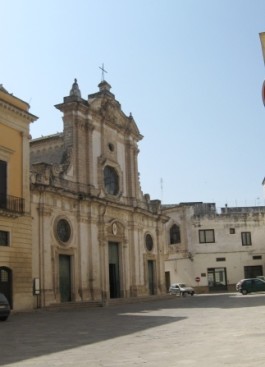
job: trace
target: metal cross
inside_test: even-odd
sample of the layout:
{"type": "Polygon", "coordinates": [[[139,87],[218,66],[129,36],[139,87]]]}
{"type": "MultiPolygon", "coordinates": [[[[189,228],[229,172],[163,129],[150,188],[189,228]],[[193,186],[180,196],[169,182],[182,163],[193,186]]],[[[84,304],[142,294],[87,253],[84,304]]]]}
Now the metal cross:
{"type": "Polygon", "coordinates": [[[102,67],[98,67],[102,70],[102,80],[100,81],[104,81],[104,73],[108,73],[107,72],[104,68],[104,64],[103,62],[102,67]]]}

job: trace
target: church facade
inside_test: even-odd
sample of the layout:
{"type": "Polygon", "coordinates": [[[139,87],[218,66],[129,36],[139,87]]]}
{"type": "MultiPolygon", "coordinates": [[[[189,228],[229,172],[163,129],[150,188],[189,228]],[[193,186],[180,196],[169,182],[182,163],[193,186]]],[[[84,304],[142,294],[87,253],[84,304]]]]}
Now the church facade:
{"type": "Polygon", "coordinates": [[[138,143],[142,138],[132,115],[126,116],[123,112],[120,104],[110,90],[111,86],[104,80],[99,84],[99,91],[83,99],[76,79],[68,96],[64,98],[63,103],[54,106],[63,114],[63,132],[53,135],[32,140],[30,148],[31,156],[31,210],[33,221],[33,276],[36,287],[35,307],[43,307],[64,302],[99,302],[106,303],[113,298],[143,297],[149,295],[162,294],[166,292],[164,263],[165,243],[165,225],[168,219],[162,212],[160,200],[150,200],[149,195],[143,195],[140,185],[138,169],[138,143]]]}

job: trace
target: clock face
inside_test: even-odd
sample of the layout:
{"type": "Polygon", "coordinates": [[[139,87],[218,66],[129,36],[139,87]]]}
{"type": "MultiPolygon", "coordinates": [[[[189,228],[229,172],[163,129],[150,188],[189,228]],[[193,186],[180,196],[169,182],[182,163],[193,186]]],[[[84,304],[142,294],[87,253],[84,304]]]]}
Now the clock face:
{"type": "Polygon", "coordinates": [[[60,241],[64,242],[64,243],[69,241],[71,234],[71,229],[70,225],[68,221],[64,219],[60,219],[57,224],[57,229],[56,227],[57,235],[60,241]]]}

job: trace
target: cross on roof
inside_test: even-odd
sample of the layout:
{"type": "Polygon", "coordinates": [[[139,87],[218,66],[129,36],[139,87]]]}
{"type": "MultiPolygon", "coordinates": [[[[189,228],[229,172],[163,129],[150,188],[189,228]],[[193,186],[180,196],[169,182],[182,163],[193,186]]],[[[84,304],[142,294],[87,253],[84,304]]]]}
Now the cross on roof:
{"type": "Polygon", "coordinates": [[[100,81],[104,81],[104,73],[108,73],[107,72],[104,68],[104,62],[101,67],[99,67],[102,71],[102,80],[100,81]]]}

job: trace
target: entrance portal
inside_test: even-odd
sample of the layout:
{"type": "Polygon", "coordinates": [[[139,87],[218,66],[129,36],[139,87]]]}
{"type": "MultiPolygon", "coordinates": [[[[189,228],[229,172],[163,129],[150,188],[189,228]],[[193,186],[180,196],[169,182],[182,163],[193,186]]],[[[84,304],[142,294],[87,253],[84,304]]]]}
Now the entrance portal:
{"type": "Polygon", "coordinates": [[[154,295],[155,293],[155,285],[154,268],[154,261],[150,260],[148,260],[148,279],[149,293],[150,295],[154,295]]]}
{"type": "Polygon", "coordinates": [[[11,308],[12,308],[13,304],[12,303],[12,270],[6,267],[0,267],[0,292],[4,294],[8,300],[11,308]]]}
{"type": "Polygon", "coordinates": [[[120,296],[120,281],[119,260],[119,244],[115,242],[109,242],[109,286],[110,298],[119,298],[120,296]]]}
{"type": "Polygon", "coordinates": [[[67,302],[71,301],[71,256],[65,255],[59,255],[59,286],[60,292],[61,302],[67,302]]]}
{"type": "Polygon", "coordinates": [[[208,282],[209,290],[212,291],[222,291],[227,290],[227,283],[226,268],[208,268],[208,282]]]}

